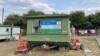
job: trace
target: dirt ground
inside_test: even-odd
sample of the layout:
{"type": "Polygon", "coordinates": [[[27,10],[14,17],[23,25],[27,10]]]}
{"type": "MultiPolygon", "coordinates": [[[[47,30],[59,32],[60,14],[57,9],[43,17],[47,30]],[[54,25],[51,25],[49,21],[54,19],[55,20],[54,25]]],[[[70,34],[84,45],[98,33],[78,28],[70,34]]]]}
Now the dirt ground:
{"type": "Polygon", "coordinates": [[[100,56],[100,47],[97,42],[96,39],[98,37],[100,38],[100,36],[86,36],[84,37],[85,36],[81,36],[77,38],[81,40],[80,41],[84,44],[83,45],[89,48],[92,52],[94,54],[97,56],[100,56]]]}
{"type": "MultiPolygon", "coordinates": [[[[17,41],[12,41],[10,42],[0,42],[0,56],[85,56],[84,52],[81,50],[76,50],[78,51],[73,50],[67,51],[67,50],[53,51],[46,51],[40,50],[34,51],[32,50],[30,51],[26,54],[18,54],[16,55],[14,54],[16,46],[17,41]]],[[[77,38],[80,39],[80,40],[83,44],[87,46],[92,50],[95,55],[99,56],[100,54],[100,50],[96,41],[95,42],[95,37],[97,36],[91,36],[93,37],[89,36],[84,36],[86,37],[82,36],[78,36],[77,38]]]]}

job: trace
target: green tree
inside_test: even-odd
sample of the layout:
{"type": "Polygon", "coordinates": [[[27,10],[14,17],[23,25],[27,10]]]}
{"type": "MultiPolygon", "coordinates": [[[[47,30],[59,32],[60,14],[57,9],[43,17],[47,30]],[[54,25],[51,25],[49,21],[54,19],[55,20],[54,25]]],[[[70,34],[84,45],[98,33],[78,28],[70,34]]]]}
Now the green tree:
{"type": "Polygon", "coordinates": [[[4,25],[11,25],[14,21],[14,15],[10,14],[12,15],[7,16],[6,20],[4,21],[4,25]]]}
{"type": "Polygon", "coordinates": [[[89,25],[87,26],[94,26],[93,21],[95,17],[95,15],[91,14],[87,16],[86,17],[87,21],[88,19],[89,25]]]}
{"type": "Polygon", "coordinates": [[[100,26],[100,12],[98,12],[94,15],[94,19],[91,20],[92,23],[96,26],[100,26]]]}
{"type": "Polygon", "coordinates": [[[44,13],[39,11],[29,10],[31,11],[29,11],[25,14],[24,14],[21,16],[17,15],[19,14],[14,14],[8,15],[5,21],[4,20],[4,25],[11,25],[13,22],[14,26],[19,26],[23,29],[26,29],[26,22],[27,22],[25,17],[28,16],[33,16],[40,15],[44,15],[44,13]]]}
{"type": "Polygon", "coordinates": [[[23,16],[35,16],[39,15],[43,15],[46,14],[40,11],[37,11],[32,10],[28,11],[25,15],[24,13],[23,16]]]}
{"type": "Polygon", "coordinates": [[[100,12],[96,12],[98,13],[88,15],[87,17],[88,21],[90,21],[92,25],[95,25],[93,26],[98,27],[99,26],[100,28],[100,12]]]}
{"type": "Polygon", "coordinates": [[[69,15],[70,21],[71,19],[71,24],[75,26],[76,28],[80,28],[84,27],[88,25],[88,22],[86,18],[85,19],[85,15],[84,12],[80,11],[75,11],[77,12],[73,12],[69,15]]]}

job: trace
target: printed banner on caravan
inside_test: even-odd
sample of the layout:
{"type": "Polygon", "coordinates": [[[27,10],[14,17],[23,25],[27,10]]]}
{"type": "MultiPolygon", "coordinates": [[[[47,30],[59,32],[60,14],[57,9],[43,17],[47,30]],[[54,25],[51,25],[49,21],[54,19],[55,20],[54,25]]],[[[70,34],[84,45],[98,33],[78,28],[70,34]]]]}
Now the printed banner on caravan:
{"type": "Polygon", "coordinates": [[[41,23],[41,33],[61,33],[61,21],[59,20],[42,20],[41,23]]]}

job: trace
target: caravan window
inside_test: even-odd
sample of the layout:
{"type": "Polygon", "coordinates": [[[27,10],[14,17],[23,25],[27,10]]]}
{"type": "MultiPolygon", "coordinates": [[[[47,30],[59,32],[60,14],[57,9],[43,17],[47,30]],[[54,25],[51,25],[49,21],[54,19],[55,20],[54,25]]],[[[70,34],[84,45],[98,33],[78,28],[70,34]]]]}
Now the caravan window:
{"type": "Polygon", "coordinates": [[[34,20],[33,23],[33,33],[39,33],[40,25],[40,21],[38,20],[34,20]]]}
{"type": "Polygon", "coordinates": [[[6,32],[9,32],[9,29],[7,27],[6,32]]]}

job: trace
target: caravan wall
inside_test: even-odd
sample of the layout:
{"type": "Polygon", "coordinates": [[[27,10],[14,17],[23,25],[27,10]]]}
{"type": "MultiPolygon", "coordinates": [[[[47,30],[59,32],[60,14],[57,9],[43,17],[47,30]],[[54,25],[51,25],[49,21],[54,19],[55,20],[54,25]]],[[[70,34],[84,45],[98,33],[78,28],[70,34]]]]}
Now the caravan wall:
{"type": "Polygon", "coordinates": [[[11,27],[0,27],[0,40],[5,39],[10,39],[12,37],[16,40],[18,40],[18,35],[20,32],[20,27],[13,27],[11,31],[11,27]],[[12,30],[12,35],[11,33],[12,30]]]}

